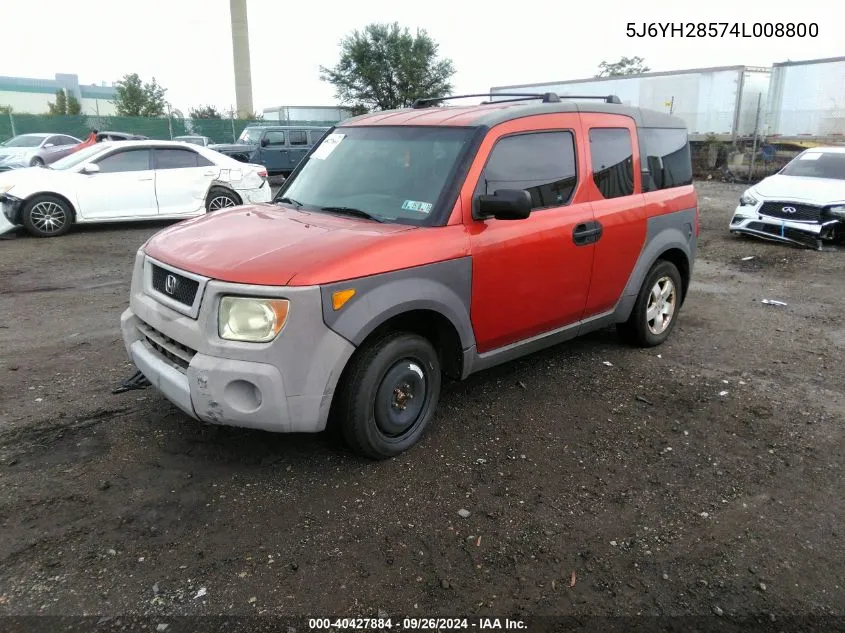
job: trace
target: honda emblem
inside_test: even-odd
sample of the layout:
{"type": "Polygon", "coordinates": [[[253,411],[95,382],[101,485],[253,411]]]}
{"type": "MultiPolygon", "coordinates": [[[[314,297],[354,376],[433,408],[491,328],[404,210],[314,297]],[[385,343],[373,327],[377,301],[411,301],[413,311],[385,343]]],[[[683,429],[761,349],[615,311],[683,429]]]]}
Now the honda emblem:
{"type": "Polygon", "coordinates": [[[173,274],[168,274],[165,281],[165,290],[167,294],[172,295],[175,293],[178,287],[178,280],[173,274]]]}

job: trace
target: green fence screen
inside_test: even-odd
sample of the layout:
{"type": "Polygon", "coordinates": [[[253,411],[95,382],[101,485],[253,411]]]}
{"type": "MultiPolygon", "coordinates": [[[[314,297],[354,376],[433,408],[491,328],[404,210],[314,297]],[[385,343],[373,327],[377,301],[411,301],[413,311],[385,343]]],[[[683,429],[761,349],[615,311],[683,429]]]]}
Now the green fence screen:
{"type": "Polygon", "coordinates": [[[19,134],[43,132],[67,134],[84,140],[93,129],[143,135],[153,139],[165,140],[177,136],[191,134],[207,136],[215,143],[232,143],[248,125],[283,125],[328,127],[336,124],[336,121],[258,121],[234,119],[194,119],[103,116],[59,116],[13,113],[0,115],[0,142],[19,134]]]}

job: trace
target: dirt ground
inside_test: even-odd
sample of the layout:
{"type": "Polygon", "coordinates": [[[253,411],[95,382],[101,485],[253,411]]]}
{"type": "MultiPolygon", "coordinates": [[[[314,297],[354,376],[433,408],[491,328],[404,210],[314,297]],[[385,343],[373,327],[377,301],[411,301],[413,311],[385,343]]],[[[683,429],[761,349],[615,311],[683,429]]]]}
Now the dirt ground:
{"type": "Polygon", "coordinates": [[[0,242],[0,614],[176,614],[395,615],[734,615],[845,614],[843,426],[845,422],[845,254],[817,252],[731,236],[725,228],[743,186],[701,182],[702,230],[692,289],[672,338],[661,348],[645,351],[621,345],[610,329],[447,386],[434,426],[419,446],[391,462],[372,463],[356,458],[332,437],[282,435],[207,426],[189,420],[151,389],[111,395],[119,380],[131,372],[119,334],[118,317],[127,305],[131,267],[136,248],[162,225],[91,227],[50,241],[22,237],[0,242]],[[787,307],[763,305],[764,298],[786,301],[787,307]]]}

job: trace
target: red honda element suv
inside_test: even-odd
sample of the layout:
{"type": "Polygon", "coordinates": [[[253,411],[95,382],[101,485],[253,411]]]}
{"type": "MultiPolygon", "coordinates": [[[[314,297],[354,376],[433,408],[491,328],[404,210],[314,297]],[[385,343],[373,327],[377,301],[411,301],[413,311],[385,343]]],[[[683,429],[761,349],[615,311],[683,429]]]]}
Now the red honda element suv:
{"type": "Polygon", "coordinates": [[[187,415],[205,422],[283,432],[318,432],[335,418],[353,450],[375,459],[394,457],[417,442],[434,416],[443,376],[456,379],[614,323],[625,340],[644,346],[660,345],[672,332],[688,289],[696,251],[698,209],[685,124],[678,117],[620,104],[618,97],[561,97],[549,95],[505,95],[506,99],[469,106],[443,106],[443,100],[418,100],[412,108],[369,114],[347,120],[330,130],[306,155],[271,203],[235,207],[174,225],[153,236],[137,253],[129,307],[120,320],[128,354],[142,374],[187,415]]]}

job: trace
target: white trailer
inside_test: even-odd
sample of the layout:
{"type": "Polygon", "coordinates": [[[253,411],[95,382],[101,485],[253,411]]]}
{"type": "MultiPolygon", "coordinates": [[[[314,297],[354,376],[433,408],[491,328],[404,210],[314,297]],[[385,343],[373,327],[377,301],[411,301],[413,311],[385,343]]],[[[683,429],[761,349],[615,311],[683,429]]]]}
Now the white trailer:
{"type": "Polygon", "coordinates": [[[677,71],[646,73],[637,75],[494,87],[491,91],[493,101],[507,98],[495,97],[499,93],[538,93],[553,92],[562,96],[617,95],[624,104],[671,113],[683,119],[687,124],[691,140],[702,140],[711,133],[721,140],[734,140],[738,137],[754,136],[755,122],[760,128],[765,118],[770,72],[766,67],[731,66],[677,71]]]}
{"type": "Polygon", "coordinates": [[[822,138],[833,137],[845,134],[845,57],[831,58],[773,64],[764,133],[772,137],[801,137],[822,138]]]}

